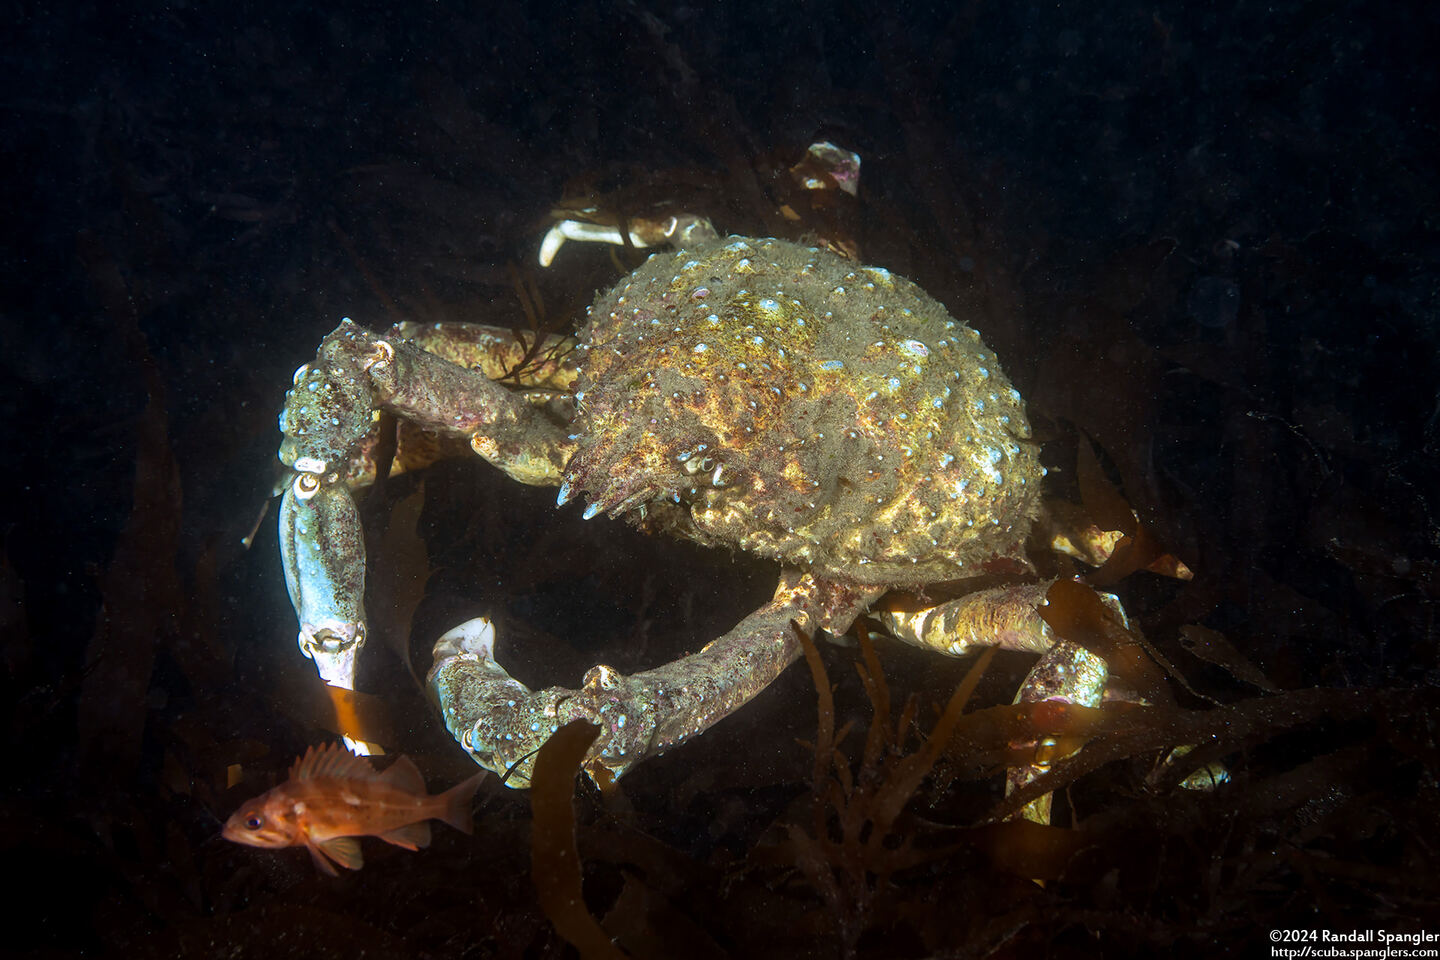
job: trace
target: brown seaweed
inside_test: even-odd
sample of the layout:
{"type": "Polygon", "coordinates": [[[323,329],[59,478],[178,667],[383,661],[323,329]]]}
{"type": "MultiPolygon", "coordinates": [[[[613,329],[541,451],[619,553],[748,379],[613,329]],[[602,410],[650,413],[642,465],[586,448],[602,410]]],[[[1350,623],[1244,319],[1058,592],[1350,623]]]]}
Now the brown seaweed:
{"type": "Polygon", "coordinates": [[[598,726],[578,719],[557,730],[536,756],[531,785],[532,832],[531,841],[532,876],[539,903],[561,936],[577,948],[583,960],[622,960],[626,955],[616,947],[585,905],[580,859],[575,840],[575,823],[572,802],[575,780],[586,752],[599,734],[598,726]]]}
{"type": "Polygon", "coordinates": [[[913,847],[909,838],[895,833],[896,821],[944,749],[994,652],[983,653],[955,691],[934,727],[913,752],[905,752],[905,741],[917,707],[913,697],[893,719],[889,688],[867,630],[858,630],[863,662],[855,665],[874,710],[858,768],[838,749],[850,728],[834,731],[834,703],[827,672],[812,639],[794,623],[818,696],[818,720],[812,788],[812,821],[809,831],[798,824],[790,824],[787,832],[795,863],[823,898],[835,922],[843,956],[854,956],[859,938],[873,921],[874,902],[885,893],[892,874],[931,858],[933,853],[913,847]]]}

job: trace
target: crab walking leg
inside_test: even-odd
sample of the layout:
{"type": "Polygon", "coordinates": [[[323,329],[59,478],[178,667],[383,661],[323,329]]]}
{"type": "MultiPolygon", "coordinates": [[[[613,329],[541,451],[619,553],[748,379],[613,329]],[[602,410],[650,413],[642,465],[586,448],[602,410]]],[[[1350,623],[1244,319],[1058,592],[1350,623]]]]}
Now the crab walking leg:
{"type": "MultiPolygon", "coordinates": [[[[1059,639],[1039,614],[1053,580],[1039,583],[1002,587],[981,591],[922,611],[881,612],[878,617],[898,640],[952,656],[964,656],[987,646],[1038,653],[1041,657],[1030,671],[1015,698],[1015,704],[1051,701],[1096,708],[1103,701],[1108,678],[1106,661],[1079,644],[1059,639]]],[[[1056,757],[1057,742],[1052,737],[1034,743],[1035,762],[1009,770],[1007,778],[1007,795],[1024,786],[1049,769],[1056,757]]],[[[1026,805],[1020,815],[1035,822],[1049,824],[1052,797],[1048,793],[1026,805]]],[[[1114,598],[1101,594],[1106,601],[1125,623],[1124,613],[1114,598]]]]}
{"type": "Polygon", "coordinates": [[[808,633],[821,629],[842,633],[882,591],[786,571],[771,602],[746,617],[737,626],[696,653],[660,667],[626,676],[602,664],[588,671],[579,690],[553,687],[534,692],[509,676],[493,657],[493,634],[448,634],[437,643],[429,683],[438,697],[447,728],[478,764],[502,775],[514,770],[506,781],[512,787],[527,787],[534,753],[556,729],[574,719],[586,719],[602,727],[584,767],[598,783],[619,777],[637,763],[703,731],[753,698],[802,653],[792,622],[808,633]]]}
{"type": "MultiPolygon", "coordinates": [[[[628,227],[630,245],[638,249],[672,243],[677,249],[693,246],[717,239],[718,234],[709,219],[691,214],[682,213],[662,220],[639,218],[630,221],[628,227]]],[[[586,242],[600,242],[624,246],[626,241],[618,226],[565,219],[554,224],[543,239],[537,260],[542,267],[550,267],[559,250],[567,240],[586,242]]]]}
{"type": "Polygon", "coordinates": [[[300,648],[328,684],[354,690],[357,658],[367,636],[364,609],[364,534],[347,482],[355,477],[381,407],[435,431],[465,436],[484,457],[525,484],[559,484],[560,471],[574,446],[554,421],[482,374],[430,354],[398,337],[381,337],[347,320],[324,338],[314,360],[297,370],[279,422],[284,435],[278,457],[295,471],[279,510],[279,538],[289,596],[300,624],[300,648]]]}
{"type": "MultiPolygon", "coordinates": [[[[1105,660],[1074,641],[1061,641],[1052,646],[1031,669],[1014,700],[1015,704],[1044,702],[1048,701],[1094,708],[1102,704],[1108,679],[1108,666],[1105,660]]],[[[1012,744],[1012,746],[1033,746],[1035,760],[1028,764],[1007,770],[1007,796],[1049,771],[1051,764],[1076,751],[1078,747],[1063,752],[1057,737],[1047,736],[1027,744],[1012,744]]],[[[1019,813],[1023,819],[1046,825],[1050,824],[1053,794],[1045,793],[1026,804],[1019,813]]]]}
{"type": "Polygon", "coordinates": [[[383,408],[429,429],[470,438],[472,447],[517,480],[531,484],[558,485],[560,471],[575,446],[556,423],[519,396],[479,373],[426,352],[401,338],[376,335],[346,320],[323,340],[314,361],[298,369],[281,417],[281,461],[295,470],[280,511],[281,552],[289,592],[300,625],[299,644],[326,682],[349,689],[354,687],[357,656],[367,634],[363,605],[365,566],[363,531],[347,482],[355,476],[354,465],[364,456],[379,410],[383,408]]]}
{"type": "Polygon", "coordinates": [[[998,587],[979,591],[933,607],[915,611],[885,611],[874,614],[896,638],[912,645],[955,657],[963,657],[988,647],[1043,654],[1056,644],[1058,639],[1038,613],[1053,580],[1040,583],[998,587]]]}
{"type": "Polygon", "coordinates": [[[298,642],[303,655],[314,660],[319,674],[328,684],[353,690],[357,657],[366,639],[364,604],[365,558],[363,534],[353,499],[344,484],[324,484],[312,475],[300,473],[283,494],[279,523],[281,552],[287,588],[299,622],[298,642]]]}

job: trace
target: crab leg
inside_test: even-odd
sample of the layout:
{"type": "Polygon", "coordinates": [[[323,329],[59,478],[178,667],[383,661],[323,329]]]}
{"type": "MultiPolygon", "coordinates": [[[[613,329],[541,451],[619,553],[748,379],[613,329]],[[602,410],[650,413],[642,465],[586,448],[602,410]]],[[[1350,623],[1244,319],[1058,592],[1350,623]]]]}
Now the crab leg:
{"type": "Polygon", "coordinates": [[[533,485],[559,485],[561,472],[575,445],[555,422],[516,393],[490,380],[487,376],[431,354],[400,337],[379,336],[346,320],[323,340],[314,363],[300,369],[282,415],[282,430],[287,434],[280,451],[281,460],[299,471],[313,473],[328,481],[328,474],[345,463],[366,435],[379,409],[386,409],[415,424],[443,434],[470,438],[475,451],[518,481],[533,485]]]}
{"type": "Polygon", "coordinates": [[[298,369],[279,422],[285,437],[278,456],[296,472],[285,493],[280,514],[280,540],[287,585],[300,625],[298,643],[328,684],[354,688],[356,657],[365,640],[363,533],[348,485],[381,409],[439,433],[468,438],[476,451],[518,481],[539,485],[558,485],[560,472],[574,447],[560,426],[521,396],[491,381],[487,376],[424,351],[400,337],[378,336],[346,320],[322,341],[315,361],[298,369]]]}
{"type": "MultiPolygon", "coordinates": [[[[1039,614],[1053,581],[1004,587],[981,591],[919,612],[886,611],[877,615],[894,636],[908,643],[951,656],[964,656],[986,646],[1041,654],[1015,697],[1014,704],[1050,701],[1096,708],[1103,701],[1109,677],[1107,662],[1078,643],[1060,640],[1039,614]]],[[[1055,757],[1055,739],[1049,737],[1034,744],[1035,762],[1008,770],[1007,795],[1026,785],[1048,770],[1055,757]]],[[[1048,793],[1026,805],[1021,812],[1023,819],[1049,824],[1052,797],[1048,793]]],[[[1100,595],[1125,623],[1124,611],[1113,597],[1100,595]]]]}
{"type": "Polygon", "coordinates": [[[492,631],[457,628],[437,641],[429,683],[438,697],[447,728],[478,764],[503,775],[511,787],[527,787],[534,753],[557,728],[580,717],[602,727],[585,763],[586,771],[601,784],[625,774],[633,765],[703,731],[750,700],[801,655],[801,647],[792,622],[807,633],[820,629],[842,633],[882,591],[788,571],[783,575],[773,599],[694,655],[628,677],[603,664],[588,671],[579,690],[552,687],[534,693],[510,676],[494,659],[492,631]]]}
{"type": "MultiPolygon", "coordinates": [[[[1014,700],[1015,704],[1051,702],[1096,708],[1103,702],[1109,677],[1109,667],[1105,660],[1078,643],[1071,641],[1059,641],[1043,654],[1028,674],[1014,700]]],[[[1022,788],[1049,770],[1053,762],[1066,756],[1054,735],[1024,743],[1011,743],[1013,747],[1034,748],[1032,763],[1010,768],[1007,772],[1006,796],[1022,788]]],[[[1019,813],[1023,819],[1042,824],[1050,824],[1053,795],[1047,792],[1026,804],[1019,813]]]]}
{"type": "Polygon", "coordinates": [[[978,591],[936,606],[915,611],[884,611],[874,614],[896,638],[915,646],[954,657],[962,657],[988,647],[1042,654],[1055,645],[1057,638],[1037,612],[1043,606],[1051,581],[1041,583],[999,587],[978,591]]]}
{"type": "MultiPolygon", "coordinates": [[[[716,239],[718,234],[708,218],[682,213],[665,219],[635,218],[628,224],[628,237],[630,245],[638,249],[667,244],[684,247],[716,239]]],[[[559,250],[567,240],[586,242],[599,242],[624,246],[627,240],[618,226],[566,219],[554,224],[543,239],[537,260],[543,268],[551,266],[559,250]]]]}

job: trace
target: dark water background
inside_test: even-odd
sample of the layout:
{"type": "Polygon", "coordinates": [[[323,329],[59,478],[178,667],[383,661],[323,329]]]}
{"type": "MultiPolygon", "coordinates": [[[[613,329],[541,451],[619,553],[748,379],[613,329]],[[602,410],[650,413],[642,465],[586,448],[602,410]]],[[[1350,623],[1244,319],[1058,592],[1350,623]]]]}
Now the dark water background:
{"type": "MultiPolygon", "coordinates": [[[[695,744],[644,765],[609,800],[582,789],[578,803],[589,908],[634,956],[1000,956],[1267,952],[1271,928],[1436,930],[1440,833],[1436,743],[1440,246],[1436,94],[1440,14],[1432,4],[960,4],[891,11],[878,4],[412,4],[363,7],[233,3],[9,5],[0,104],[3,210],[3,608],[7,773],[0,801],[11,955],[563,957],[567,953],[532,893],[527,798],[487,784],[474,841],[446,830],[420,855],[368,841],[366,870],[334,880],[316,875],[302,852],[257,852],[216,839],[222,819],[330,733],[295,648],[270,513],[248,552],[240,545],[275,483],[276,414],[293,370],[343,314],[379,328],[406,317],[526,325],[520,289],[530,283],[557,328],[624,271],[606,250],[569,250],[543,275],[533,253],[561,197],[596,197],[627,216],[676,200],[734,233],[799,236],[812,227],[777,212],[796,193],[786,172],[814,139],[830,139],[862,155],[862,195],[839,219],[865,259],[913,278],[944,303],[978,302],[973,318],[1030,404],[1059,493],[1072,495],[1077,438],[1087,436],[1142,521],[1197,573],[1189,584],[1137,573],[1115,587],[1155,645],[1189,681],[1187,712],[1238,704],[1253,725],[1223,741],[1234,783],[1203,797],[1148,786],[1153,754],[1132,756],[1076,782],[1064,806],[1089,840],[1043,888],[1006,866],[994,839],[964,832],[999,801],[999,781],[950,756],[918,790],[892,841],[934,853],[887,876],[851,862],[801,864],[791,825],[809,825],[815,691],[803,667],[695,744]],[[1274,686],[1268,693],[1184,649],[1187,624],[1219,630],[1274,686]]],[[[482,611],[497,616],[521,679],[572,684],[599,659],[627,670],[674,657],[724,630],[769,595],[773,567],[640,537],[464,462],[437,466],[424,478],[423,565],[390,573],[397,583],[427,582],[409,644],[422,673],[436,633],[482,611]]],[[[469,769],[402,668],[396,642],[375,647],[363,684],[386,712],[391,751],[415,755],[435,790],[469,769]]],[[[913,693],[923,731],[968,668],[881,643],[897,705],[913,693]]],[[[872,713],[848,648],[823,650],[855,755],[872,713]]],[[[1002,656],[976,698],[1004,704],[1029,664],[1002,656]]],[[[376,530],[419,481],[399,477],[364,508],[376,530]]]]}

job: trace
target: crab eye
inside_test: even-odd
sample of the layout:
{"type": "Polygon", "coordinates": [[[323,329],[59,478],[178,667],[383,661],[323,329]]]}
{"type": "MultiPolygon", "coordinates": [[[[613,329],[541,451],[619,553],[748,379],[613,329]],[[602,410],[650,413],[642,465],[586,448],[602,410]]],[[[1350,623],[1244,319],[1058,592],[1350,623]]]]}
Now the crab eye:
{"type": "Polygon", "coordinates": [[[264,825],[264,819],[258,814],[251,814],[245,818],[244,824],[246,828],[253,831],[258,830],[264,825]]]}

